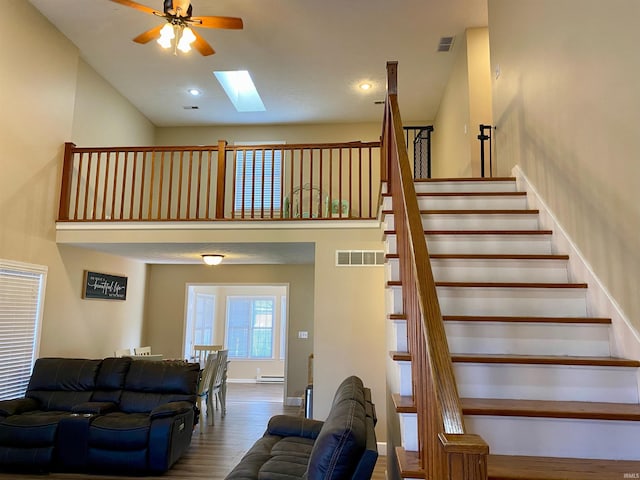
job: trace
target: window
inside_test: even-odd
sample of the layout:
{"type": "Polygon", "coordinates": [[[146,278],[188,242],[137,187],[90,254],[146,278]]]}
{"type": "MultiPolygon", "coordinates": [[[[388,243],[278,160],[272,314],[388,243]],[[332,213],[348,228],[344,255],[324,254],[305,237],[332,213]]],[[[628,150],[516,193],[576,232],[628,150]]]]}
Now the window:
{"type": "Polygon", "coordinates": [[[230,358],[259,359],[269,359],[273,357],[274,326],[275,308],[275,297],[231,296],[227,298],[227,346],[230,358]]]}
{"type": "Polygon", "coordinates": [[[215,295],[204,291],[205,287],[195,286],[189,286],[188,291],[188,306],[185,333],[185,349],[184,354],[185,358],[190,358],[193,352],[193,345],[209,345],[214,344],[215,295]]]}
{"type": "MultiPolygon", "coordinates": [[[[243,211],[260,210],[266,212],[280,209],[282,189],[281,179],[282,175],[282,150],[274,150],[270,149],[258,150],[238,150],[236,154],[234,211],[243,211]]],[[[269,142],[273,144],[282,142],[269,142]]]]}
{"type": "Polygon", "coordinates": [[[35,359],[39,349],[39,338],[46,279],[47,267],[0,260],[0,400],[22,397],[26,391],[35,359]]]}

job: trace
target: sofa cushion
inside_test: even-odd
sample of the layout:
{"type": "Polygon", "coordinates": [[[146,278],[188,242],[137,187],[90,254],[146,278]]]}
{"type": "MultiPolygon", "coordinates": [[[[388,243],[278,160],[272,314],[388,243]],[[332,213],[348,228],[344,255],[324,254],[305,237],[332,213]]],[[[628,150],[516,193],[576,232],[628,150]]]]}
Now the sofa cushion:
{"type": "Polygon", "coordinates": [[[4,446],[37,448],[44,447],[49,447],[53,445],[55,441],[59,420],[69,416],[69,412],[61,411],[32,411],[17,415],[5,418],[0,424],[0,445],[4,446]]]}
{"type": "Polygon", "coordinates": [[[40,404],[38,409],[45,410],[65,410],[70,411],[75,404],[89,401],[93,391],[98,370],[101,360],[53,358],[41,358],[36,361],[25,397],[37,400],[40,404]]]}
{"type": "Polygon", "coordinates": [[[356,376],[349,376],[339,386],[336,391],[332,404],[335,405],[345,400],[356,400],[363,406],[366,404],[365,391],[362,380],[356,376]]]}
{"type": "Polygon", "coordinates": [[[150,417],[146,414],[127,414],[120,412],[115,412],[95,418],[91,424],[89,431],[89,444],[91,448],[95,448],[113,450],[133,450],[146,448],[149,440],[150,417]]]}
{"type": "Polygon", "coordinates": [[[361,456],[364,451],[366,443],[366,414],[364,406],[356,400],[341,398],[339,402],[333,406],[314,444],[309,461],[307,473],[309,480],[334,480],[351,477],[361,456]]]}
{"type": "Polygon", "coordinates": [[[91,400],[95,402],[110,402],[119,403],[121,394],[125,384],[125,379],[130,367],[132,360],[130,357],[124,357],[118,358],[110,357],[103,360],[98,371],[95,388],[91,400]]]}
{"type": "Polygon", "coordinates": [[[125,387],[120,400],[120,408],[123,412],[132,413],[148,413],[160,405],[171,402],[187,401],[193,404],[195,403],[199,373],[199,364],[191,363],[158,362],[146,361],[133,361],[126,376],[125,387]]]}

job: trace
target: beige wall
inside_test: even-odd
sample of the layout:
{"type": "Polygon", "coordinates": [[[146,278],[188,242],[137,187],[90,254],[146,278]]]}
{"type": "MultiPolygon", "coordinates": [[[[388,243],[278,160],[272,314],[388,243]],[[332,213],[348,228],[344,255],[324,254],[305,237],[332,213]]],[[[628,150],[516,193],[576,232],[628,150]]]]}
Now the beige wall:
{"type": "Polygon", "coordinates": [[[637,129],[640,124],[640,57],[637,52],[640,36],[637,24],[640,13],[640,1],[628,0],[489,0],[489,22],[492,70],[500,68],[500,77],[493,82],[493,102],[496,130],[496,153],[500,175],[509,175],[513,165],[519,165],[541,195],[568,234],[635,327],[640,329],[640,305],[637,292],[640,279],[640,203],[637,198],[640,187],[640,136],[637,129]]]}
{"type": "Polygon", "coordinates": [[[480,123],[492,124],[491,105],[491,92],[488,32],[486,28],[470,28],[465,31],[464,37],[455,40],[453,53],[455,60],[434,122],[433,145],[433,178],[480,177],[480,148],[477,138],[480,123]]]}
{"type": "Polygon", "coordinates": [[[275,125],[253,126],[225,126],[160,128],[156,128],[156,145],[217,145],[218,140],[226,140],[231,146],[236,142],[284,141],[289,144],[303,143],[341,142],[358,141],[380,141],[381,125],[378,121],[373,123],[323,124],[309,125],[275,125]]]}
{"type": "MultiPolygon", "coordinates": [[[[307,358],[313,350],[314,315],[314,265],[221,265],[214,267],[202,265],[151,265],[149,274],[147,322],[145,329],[145,339],[152,347],[154,351],[160,352],[169,357],[182,358],[186,289],[187,283],[206,284],[286,284],[289,288],[289,321],[287,387],[287,397],[302,396],[307,383],[307,358]],[[297,339],[296,331],[309,331],[309,339],[297,339]]],[[[256,367],[263,365],[255,361],[241,361],[233,360],[229,367],[229,377],[243,379],[256,377],[256,367]]]]}
{"type": "Polygon", "coordinates": [[[55,239],[55,224],[60,186],[60,169],[64,142],[72,140],[82,142],[86,139],[104,144],[117,144],[124,140],[133,141],[133,136],[122,136],[106,125],[112,122],[100,113],[107,110],[122,123],[120,129],[148,133],[140,142],[150,141],[150,123],[141,118],[132,119],[131,108],[121,99],[118,107],[112,104],[117,95],[84,66],[74,45],[53,28],[28,2],[20,0],[0,0],[0,10],[12,14],[0,16],[0,28],[5,38],[13,38],[14,47],[0,49],[0,62],[4,71],[0,77],[0,103],[4,107],[0,119],[0,141],[3,145],[0,166],[0,258],[48,266],[48,273],[40,348],[40,355],[58,355],[99,357],[113,353],[114,346],[140,338],[142,327],[145,280],[145,266],[108,255],[98,255],[73,247],[58,248],[55,239]],[[129,277],[129,299],[123,302],[90,301],[81,299],[81,288],[84,269],[124,274],[129,277]],[[74,108],[77,115],[82,113],[83,132],[75,132],[74,108]],[[90,107],[85,104],[93,89],[100,93],[90,107]],[[87,77],[94,77],[88,85],[87,77]]]}

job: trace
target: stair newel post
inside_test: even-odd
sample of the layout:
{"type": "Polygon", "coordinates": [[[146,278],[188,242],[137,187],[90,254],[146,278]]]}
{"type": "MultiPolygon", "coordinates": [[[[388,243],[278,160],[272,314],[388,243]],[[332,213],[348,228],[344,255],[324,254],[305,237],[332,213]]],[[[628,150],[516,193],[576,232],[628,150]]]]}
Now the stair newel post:
{"type": "Polygon", "coordinates": [[[64,152],[63,165],[61,175],[61,192],[59,205],[58,218],[59,221],[69,220],[69,212],[71,196],[71,189],[73,165],[73,151],[76,146],[74,143],[66,142],[64,152]]]}
{"type": "Polygon", "coordinates": [[[489,448],[485,441],[479,436],[474,434],[451,434],[441,433],[439,436],[440,448],[443,454],[442,457],[445,463],[442,467],[442,472],[446,472],[444,477],[440,477],[446,480],[486,480],[488,475],[487,470],[487,457],[489,453],[489,448]]]}
{"type": "Polygon", "coordinates": [[[216,195],[216,208],[215,219],[224,219],[225,203],[226,168],[226,164],[227,140],[219,140],[218,143],[217,172],[216,195]]]}

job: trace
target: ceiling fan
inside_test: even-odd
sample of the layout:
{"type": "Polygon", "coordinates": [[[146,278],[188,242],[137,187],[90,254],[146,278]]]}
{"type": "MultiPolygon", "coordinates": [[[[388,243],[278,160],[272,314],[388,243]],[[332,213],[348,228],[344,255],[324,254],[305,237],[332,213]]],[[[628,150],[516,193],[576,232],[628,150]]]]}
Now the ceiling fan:
{"type": "Polygon", "coordinates": [[[157,38],[159,44],[165,48],[170,48],[174,38],[174,54],[178,49],[185,52],[190,50],[192,44],[198,52],[204,56],[213,55],[215,51],[192,27],[235,29],[243,29],[242,19],[237,17],[209,16],[196,17],[192,16],[192,6],[189,0],[164,0],[163,12],[157,11],[151,8],[131,0],[111,0],[111,1],[148,13],[165,18],[168,23],[157,26],[142,33],[132,40],[136,43],[145,44],[157,38]]]}

